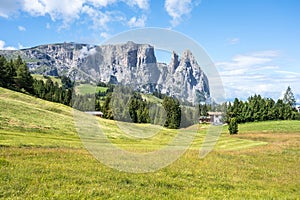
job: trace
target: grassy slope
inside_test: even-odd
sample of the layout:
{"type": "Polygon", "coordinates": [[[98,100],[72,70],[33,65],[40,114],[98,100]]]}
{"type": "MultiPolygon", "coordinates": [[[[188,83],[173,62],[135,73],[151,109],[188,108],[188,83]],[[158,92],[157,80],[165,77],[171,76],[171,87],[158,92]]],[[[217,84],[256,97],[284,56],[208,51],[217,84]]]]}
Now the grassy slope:
{"type": "Polygon", "coordinates": [[[109,88],[105,87],[95,86],[88,84],[81,84],[78,86],[76,86],[76,93],[81,94],[93,94],[100,91],[100,92],[104,92],[109,88]]]}
{"type": "MultiPolygon", "coordinates": [[[[178,199],[201,198],[228,199],[287,198],[296,199],[300,194],[300,174],[299,170],[300,142],[300,121],[272,122],[264,122],[240,125],[240,135],[228,136],[225,130],[220,139],[215,150],[203,159],[199,159],[199,150],[206,132],[206,127],[201,127],[191,148],[178,160],[171,165],[154,173],[142,174],[128,174],[111,169],[100,163],[95,159],[83,148],[74,126],[71,108],[0,88],[0,197],[5,199],[28,198],[42,199],[47,198],[70,199],[94,198],[103,199],[178,199]]],[[[129,149],[145,146],[155,149],[166,144],[177,132],[164,129],[157,135],[151,139],[140,140],[136,146],[132,138],[124,136],[114,122],[102,119],[99,124],[108,132],[108,136],[113,143],[129,149]]],[[[155,129],[147,125],[139,125],[142,130],[155,129]]]]}
{"type": "MultiPolygon", "coordinates": [[[[58,83],[59,87],[60,86],[62,85],[61,80],[60,78],[52,76],[48,76],[53,82],[54,83],[58,83]]],[[[38,80],[43,80],[45,83],[47,79],[43,77],[45,76],[38,74],[32,74],[32,77],[38,80]]]]}

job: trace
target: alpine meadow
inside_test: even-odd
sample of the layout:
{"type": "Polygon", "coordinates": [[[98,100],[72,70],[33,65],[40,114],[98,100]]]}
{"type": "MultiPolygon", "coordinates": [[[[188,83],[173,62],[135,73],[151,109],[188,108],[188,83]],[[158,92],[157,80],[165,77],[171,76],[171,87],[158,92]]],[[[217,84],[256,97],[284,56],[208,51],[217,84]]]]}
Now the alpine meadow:
{"type": "Polygon", "coordinates": [[[300,47],[300,1],[228,0],[224,1],[202,0],[164,0],[160,1],[146,0],[1,0],[0,9],[0,200],[53,200],[95,200],[117,199],[132,200],[192,200],[205,199],[222,200],[227,199],[300,200],[300,47]]]}

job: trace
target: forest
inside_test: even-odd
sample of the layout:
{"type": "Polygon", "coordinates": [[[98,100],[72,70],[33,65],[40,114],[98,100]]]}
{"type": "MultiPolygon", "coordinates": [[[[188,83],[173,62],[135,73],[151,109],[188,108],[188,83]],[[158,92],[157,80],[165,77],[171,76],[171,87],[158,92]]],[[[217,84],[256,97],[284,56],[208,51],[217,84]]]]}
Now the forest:
{"type": "Polygon", "coordinates": [[[12,90],[29,94],[45,100],[64,104],[65,105],[72,106],[72,97],[73,83],[69,78],[64,76],[60,77],[62,84],[60,87],[57,82],[55,83],[48,77],[45,76],[46,82],[42,80],[38,80],[33,78],[25,62],[24,62],[19,55],[18,58],[14,60],[7,61],[5,57],[0,55],[0,87],[8,88],[12,90]]]}

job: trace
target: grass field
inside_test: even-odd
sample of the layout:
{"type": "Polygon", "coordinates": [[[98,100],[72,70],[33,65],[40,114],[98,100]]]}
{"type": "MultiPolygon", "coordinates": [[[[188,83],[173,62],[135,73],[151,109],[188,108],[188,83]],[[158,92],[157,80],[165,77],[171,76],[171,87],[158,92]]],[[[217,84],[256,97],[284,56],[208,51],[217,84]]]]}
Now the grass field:
{"type": "MultiPolygon", "coordinates": [[[[60,78],[52,76],[48,76],[53,82],[54,83],[58,83],[59,87],[60,86],[62,85],[61,80],[60,78]]],[[[47,79],[42,75],[38,74],[32,74],[32,77],[35,79],[39,80],[43,80],[45,83],[47,79]]]]}
{"type": "Polygon", "coordinates": [[[100,92],[104,92],[109,88],[105,87],[95,86],[88,84],[81,84],[78,86],[76,86],[76,93],[81,94],[93,94],[100,91],[100,92]]]}
{"type": "MultiPolygon", "coordinates": [[[[229,136],[225,127],[218,141],[215,149],[203,159],[199,159],[199,151],[207,130],[207,126],[194,126],[185,130],[187,133],[197,131],[194,141],[188,151],[179,159],[169,166],[152,173],[135,174],[122,172],[112,169],[97,161],[83,146],[75,129],[72,109],[62,105],[41,100],[22,94],[0,88],[0,198],[5,199],[299,199],[300,193],[300,121],[280,121],[243,124],[239,126],[240,134],[229,136]]],[[[176,135],[177,131],[159,128],[159,132],[151,138],[136,140],[124,134],[114,121],[99,119],[100,125],[107,135],[111,142],[123,148],[135,151],[143,151],[143,148],[154,150],[162,147],[176,135]]],[[[144,132],[158,128],[151,125],[142,124],[137,127],[144,132]]],[[[136,130],[133,124],[123,124],[127,131],[136,130]]]]}

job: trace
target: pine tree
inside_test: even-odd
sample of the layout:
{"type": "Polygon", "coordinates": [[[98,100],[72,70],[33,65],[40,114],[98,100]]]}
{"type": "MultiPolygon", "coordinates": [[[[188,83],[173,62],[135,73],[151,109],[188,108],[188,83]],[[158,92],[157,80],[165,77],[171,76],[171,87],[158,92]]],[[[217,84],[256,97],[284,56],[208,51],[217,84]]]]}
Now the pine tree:
{"type": "Polygon", "coordinates": [[[164,97],[163,102],[162,104],[166,112],[166,120],[164,126],[168,128],[175,129],[179,128],[180,127],[181,119],[181,109],[179,101],[176,99],[171,98],[173,97],[166,97],[168,96],[164,97]]]}
{"type": "Polygon", "coordinates": [[[238,132],[238,124],[236,118],[231,118],[230,120],[228,129],[230,134],[237,134],[238,132]]]}
{"type": "Polygon", "coordinates": [[[293,93],[290,87],[289,85],[284,95],[283,99],[283,103],[287,104],[292,107],[294,107],[296,105],[296,101],[293,93]]]}
{"type": "Polygon", "coordinates": [[[5,58],[5,56],[4,58],[1,54],[0,57],[0,87],[7,87],[8,83],[8,79],[7,81],[8,77],[7,66],[7,62],[5,58]]]}
{"type": "Polygon", "coordinates": [[[24,63],[20,57],[20,55],[17,60],[16,60],[14,64],[16,68],[16,76],[15,81],[17,89],[21,91],[23,89],[31,94],[33,94],[34,93],[33,88],[33,84],[34,80],[30,73],[28,68],[26,64],[27,63],[24,63]]]}

